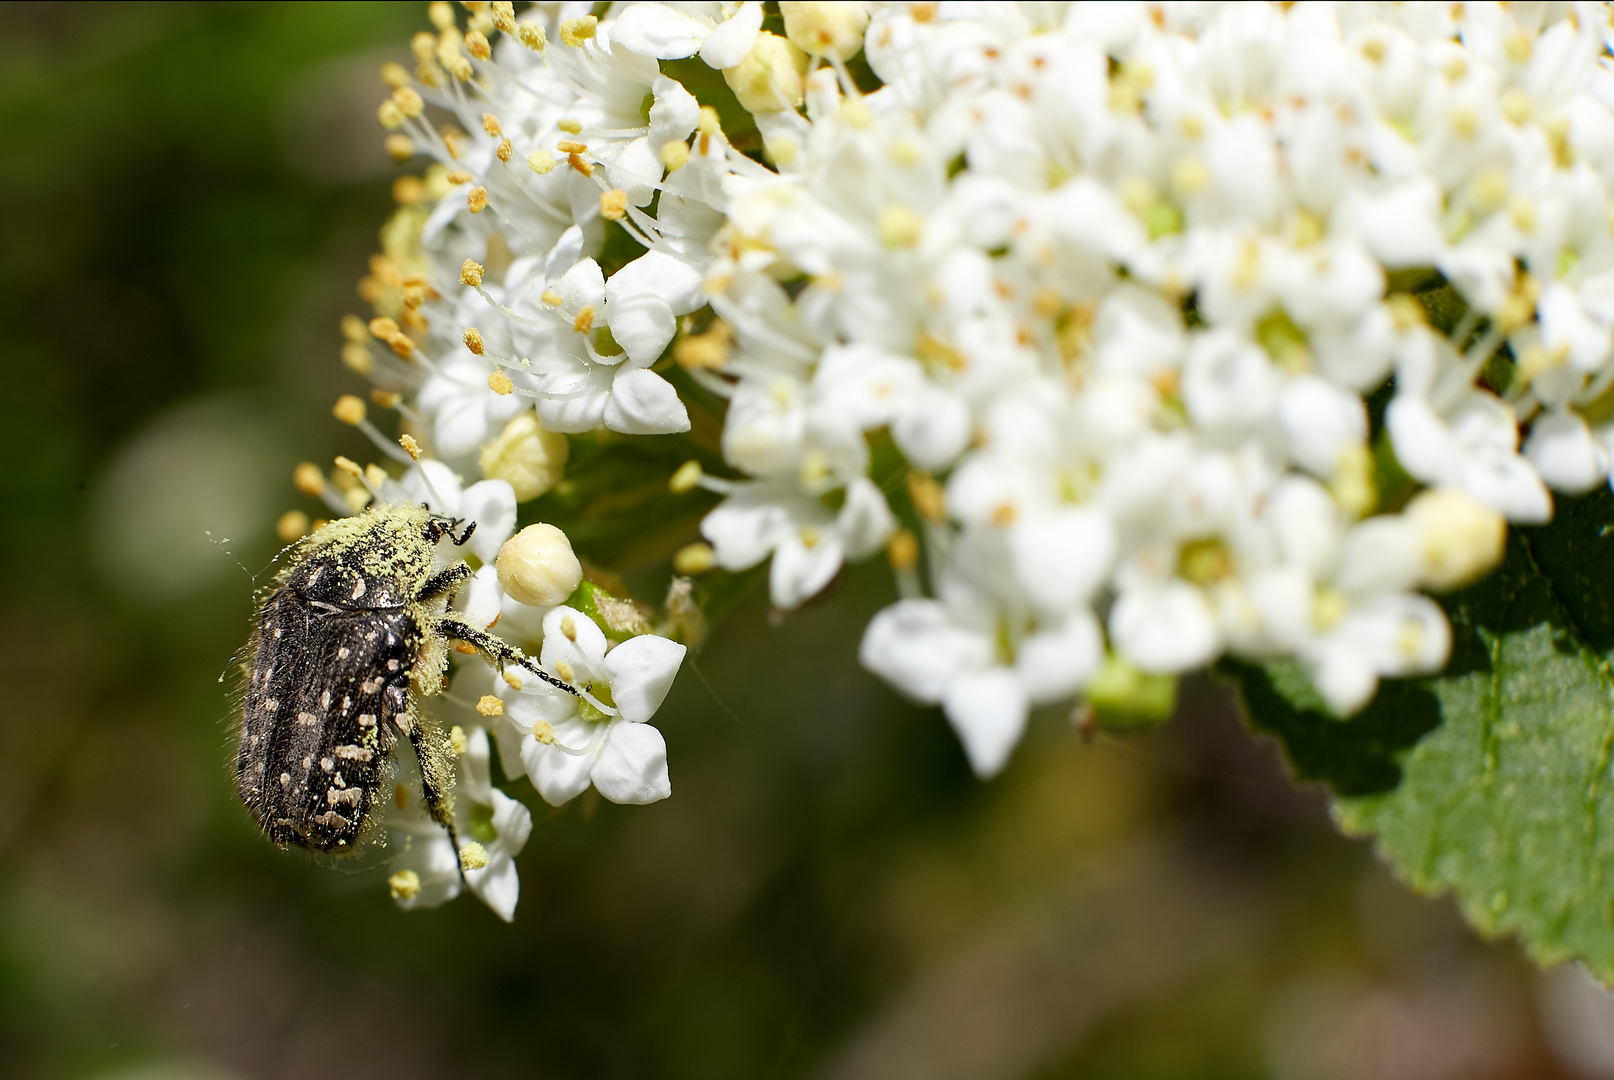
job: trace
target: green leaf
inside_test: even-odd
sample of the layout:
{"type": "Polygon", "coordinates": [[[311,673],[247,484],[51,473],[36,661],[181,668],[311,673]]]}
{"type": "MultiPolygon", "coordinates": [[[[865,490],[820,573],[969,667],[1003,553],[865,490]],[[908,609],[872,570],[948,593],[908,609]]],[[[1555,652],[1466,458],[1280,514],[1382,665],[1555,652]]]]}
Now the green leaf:
{"type": "Polygon", "coordinates": [[[1551,526],[1514,530],[1503,567],[1489,578],[1444,600],[1455,638],[1449,667],[1438,678],[1386,682],[1368,709],[1344,722],[1327,716],[1301,668],[1294,663],[1222,666],[1240,687],[1250,724],[1282,741],[1297,778],[1325,781],[1334,791],[1337,822],[1349,834],[1371,835],[1400,875],[1420,892],[1453,892],[1469,920],[1486,935],[1517,934],[1533,958],[1544,964],[1578,958],[1603,980],[1614,980],[1614,677],[1614,496],[1604,489],[1584,498],[1561,501],[1551,526]]]}

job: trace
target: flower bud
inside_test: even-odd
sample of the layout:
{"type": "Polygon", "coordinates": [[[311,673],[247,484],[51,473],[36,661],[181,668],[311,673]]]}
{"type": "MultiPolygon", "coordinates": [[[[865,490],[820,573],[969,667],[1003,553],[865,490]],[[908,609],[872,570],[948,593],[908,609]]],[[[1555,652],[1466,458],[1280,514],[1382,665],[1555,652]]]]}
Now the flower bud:
{"type": "Polygon", "coordinates": [[[1430,588],[1442,591],[1455,589],[1474,581],[1499,565],[1505,552],[1507,525],[1501,514],[1457,488],[1436,488],[1423,491],[1409,502],[1404,512],[1421,542],[1424,558],[1423,582],[1430,588]]]}
{"type": "Polygon", "coordinates": [[[553,525],[539,523],[527,527],[502,545],[496,559],[497,577],[505,592],[520,603],[536,607],[552,607],[563,602],[577,589],[582,577],[581,566],[565,534],[553,525]]]}
{"type": "Polygon", "coordinates": [[[524,502],[547,492],[562,478],[569,453],[566,436],[543,429],[534,413],[528,410],[511,419],[502,432],[481,449],[479,463],[485,478],[505,480],[512,485],[518,502],[524,502]]]}
{"type": "Polygon", "coordinates": [[[862,3],[834,2],[794,2],[783,0],[779,6],[789,41],[809,55],[831,57],[844,61],[850,59],[862,48],[864,32],[870,16],[862,3]]]}
{"type": "Polygon", "coordinates": [[[724,78],[743,106],[754,113],[779,111],[799,105],[804,97],[804,79],[808,62],[808,56],[784,38],[765,31],[758,34],[751,50],[740,64],[724,70],[724,78]]]}

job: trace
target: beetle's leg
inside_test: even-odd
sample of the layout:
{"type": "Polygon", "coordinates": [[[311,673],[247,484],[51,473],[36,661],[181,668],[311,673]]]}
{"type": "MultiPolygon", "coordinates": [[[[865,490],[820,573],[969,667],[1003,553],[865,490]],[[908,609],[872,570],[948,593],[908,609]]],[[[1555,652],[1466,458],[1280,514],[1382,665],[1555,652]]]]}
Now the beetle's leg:
{"type": "Polygon", "coordinates": [[[454,612],[449,612],[438,621],[438,632],[448,639],[462,641],[473,646],[493,665],[502,672],[507,665],[521,665],[547,683],[568,693],[578,696],[576,688],[541,670],[536,663],[519,649],[507,643],[497,636],[477,628],[466,622],[454,612]]]}
{"type": "Polygon", "coordinates": [[[456,865],[463,883],[466,872],[459,861],[460,844],[454,820],[452,788],[453,782],[452,751],[441,731],[434,725],[429,725],[418,714],[412,717],[408,729],[408,737],[419,762],[423,798],[430,817],[447,830],[456,855],[456,865]]]}
{"type": "Polygon", "coordinates": [[[422,586],[417,597],[420,602],[428,602],[442,596],[451,597],[458,588],[473,576],[473,572],[467,563],[460,562],[433,575],[422,586]]]}

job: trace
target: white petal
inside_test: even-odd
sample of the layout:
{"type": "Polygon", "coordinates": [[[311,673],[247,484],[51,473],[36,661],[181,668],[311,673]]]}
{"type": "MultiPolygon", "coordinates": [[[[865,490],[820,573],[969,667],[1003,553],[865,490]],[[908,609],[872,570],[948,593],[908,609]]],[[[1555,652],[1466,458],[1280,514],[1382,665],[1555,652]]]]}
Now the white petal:
{"type": "Polygon", "coordinates": [[[551,609],[544,619],[544,637],[540,661],[547,671],[555,673],[563,663],[571,670],[576,680],[586,682],[605,677],[604,661],[608,645],[606,637],[592,619],[576,609],[563,604],[551,609]]]}
{"type": "Polygon", "coordinates": [[[785,534],[774,551],[770,572],[770,599],[774,606],[786,610],[794,608],[823,589],[834,577],[842,565],[844,550],[841,538],[835,530],[821,530],[815,542],[810,546],[803,541],[798,529],[785,534]]]}
{"type": "Polygon", "coordinates": [[[484,629],[500,615],[504,593],[497,580],[496,568],[491,562],[481,567],[461,590],[456,600],[456,607],[472,625],[484,629]]]}
{"type": "Polygon", "coordinates": [[[1199,590],[1183,582],[1173,581],[1160,585],[1145,585],[1122,592],[1110,614],[1110,631],[1117,649],[1139,667],[1147,671],[1170,673],[1188,671],[1203,665],[1215,657],[1220,647],[1218,626],[1212,611],[1199,590]]]}
{"type": "Polygon", "coordinates": [[[837,516],[836,527],[841,535],[847,557],[854,559],[861,559],[880,549],[896,528],[896,521],[883,494],[878,487],[866,478],[857,477],[846,486],[846,500],[837,516]]]}
{"type": "Polygon", "coordinates": [[[1567,411],[1545,415],[1535,420],[1523,452],[1535,466],[1544,481],[1555,490],[1576,495],[1589,491],[1604,479],[1608,470],[1607,450],[1592,435],[1585,422],[1578,414],[1567,411]]]}
{"type": "MultiPolygon", "coordinates": [[[[559,237],[545,259],[545,279],[552,281],[558,279],[569,269],[578,262],[581,257],[585,239],[581,228],[575,224],[568,227],[559,237]]],[[[541,293],[543,289],[543,282],[536,282],[536,291],[541,293]]]]}
{"type": "Polygon", "coordinates": [[[942,703],[944,713],[958,735],[972,768],[979,777],[987,779],[1000,772],[1023,733],[1029,711],[1029,702],[1017,679],[1004,668],[992,668],[987,671],[963,676],[953,681],[942,703]]]}
{"type": "Polygon", "coordinates": [[[502,849],[512,856],[517,855],[522,851],[530,836],[532,829],[531,811],[522,803],[493,788],[491,792],[492,823],[502,849]]]}
{"type": "Polygon", "coordinates": [[[626,264],[613,275],[604,290],[607,304],[613,304],[629,294],[650,293],[665,301],[675,316],[687,314],[705,305],[707,298],[702,290],[700,271],[686,262],[661,252],[652,251],[626,264]]]}
{"type": "Polygon", "coordinates": [[[584,754],[569,754],[554,746],[542,744],[529,735],[522,741],[522,758],[529,778],[539,793],[550,805],[559,806],[580,794],[590,786],[590,771],[595,755],[592,746],[584,754]]]}
{"type": "Polygon", "coordinates": [[[642,722],[652,718],[668,693],[686,652],[685,646],[664,637],[646,634],[633,637],[615,646],[606,656],[603,666],[610,683],[614,702],[624,720],[631,722],[642,722]]]}
{"type": "Polygon", "coordinates": [[[641,805],[667,798],[671,794],[665,741],[660,731],[650,725],[620,722],[612,724],[592,771],[593,784],[605,798],[615,803],[641,805]]]}
{"type": "Polygon", "coordinates": [[[755,486],[742,486],[709,513],[701,522],[701,534],[713,545],[717,564],[728,571],[748,569],[765,559],[794,526],[788,509],[769,499],[755,486]]]}
{"type": "Polygon", "coordinates": [[[664,76],[657,76],[652,85],[654,101],[649,114],[650,129],[648,146],[659,155],[666,141],[684,141],[697,125],[699,118],[699,102],[681,83],[664,76]]]}
{"type": "Polygon", "coordinates": [[[505,780],[513,780],[526,774],[522,756],[522,740],[525,734],[506,717],[495,721],[493,732],[505,780]]]}
{"type": "Polygon", "coordinates": [[[479,393],[467,394],[460,393],[447,398],[437,412],[433,426],[437,452],[446,458],[456,458],[475,450],[487,438],[488,430],[486,404],[479,393]]]}
{"type": "Polygon", "coordinates": [[[555,291],[563,298],[563,305],[568,315],[575,316],[584,307],[599,307],[604,301],[604,276],[597,262],[590,258],[579,261],[565,272],[555,286],[555,291]]]}
{"type": "Polygon", "coordinates": [[[1008,531],[1008,545],[1014,571],[1028,598],[1041,610],[1061,613],[1086,602],[1108,575],[1116,548],[1115,530],[1108,514],[1096,508],[1074,507],[1028,518],[1008,531]]]}
{"type": "Polygon", "coordinates": [[[1290,380],[1279,396],[1277,417],[1289,444],[1291,455],[1301,467],[1323,477],[1333,476],[1343,452],[1347,447],[1362,444],[1367,436],[1367,415],[1361,397],[1317,376],[1303,375],[1290,380]]]}
{"type": "Polygon", "coordinates": [[[747,0],[732,16],[718,25],[708,36],[698,55],[711,67],[721,69],[733,67],[741,63],[749,52],[761,27],[764,16],[763,3],[747,0]]]}
{"type": "Polygon", "coordinates": [[[915,394],[907,407],[899,410],[891,427],[892,435],[899,448],[918,467],[933,471],[942,469],[951,464],[967,447],[972,433],[968,404],[961,396],[928,384],[915,394]]]}
{"type": "Polygon", "coordinates": [[[690,430],[690,423],[686,409],[672,385],[660,376],[646,369],[618,370],[612,384],[611,394],[604,408],[603,420],[608,429],[629,434],[667,434],[690,430]]]}
{"type": "Polygon", "coordinates": [[[859,650],[860,663],[913,698],[925,704],[939,704],[950,683],[966,671],[984,669],[991,661],[994,646],[986,637],[956,626],[940,600],[902,600],[878,612],[867,626],[859,650]]]}
{"type": "Polygon", "coordinates": [[[492,563],[500,548],[513,532],[517,514],[514,490],[507,480],[482,480],[465,489],[460,502],[459,516],[477,522],[468,546],[485,563],[492,563]]]}
{"type": "Polygon", "coordinates": [[[490,853],[489,863],[481,869],[466,872],[466,882],[472,892],[505,922],[512,922],[519,897],[519,877],[513,860],[509,854],[501,853],[494,855],[490,853]]]}
{"type": "Polygon", "coordinates": [[[1378,686],[1378,674],[1369,663],[1349,649],[1324,649],[1311,664],[1310,673],[1314,686],[1337,716],[1349,716],[1360,710],[1371,700],[1378,686]]]}
{"type": "Polygon", "coordinates": [[[642,136],[628,142],[607,165],[608,176],[614,185],[622,190],[629,204],[642,207],[648,205],[654,197],[657,183],[662,179],[664,168],[659,148],[651,146],[649,136],[642,136]]]}
{"type": "Polygon", "coordinates": [[[1403,394],[1395,397],[1386,409],[1385,422],[1398,461],[1410,476],[1429,484],[1445,482],[1460,468],[1459,455],[1455,442],[1446,425],[1421,398],[1403,394]]]}
{"type": "Polygon", "coordinates": [[[419,876],[421,885],[419,893],[408,899],[398,899],[398,906],[405,910],[436,907],[458,896],[461,890],[457,855],[445,832],[438,830],[435,836],[411,836],[400,843],[394,842],[405,848],[391,860],[390,867],[393,871],[412,870],[419,876]]]}
{"type": "Polygon", "coordinates": [[[679,59],[693,56],[701,47],[711,30],[710,22],[683,13],[663,3],[645,2],[628,5],[612,24],[611,41],[632,52],[660,59],[679,59]]]}
{"type": "Polygon", "coordinates": [[[655,362],[672,339],[676,330],[676,321],[670,308],[660,297],[648,292],[629,292],[608,303],[606,311],[612,335],[633,363],[646,367],[655,362]]]}
{"type": "Polygon", "coordinates": [[[1097,620],[1092,612],[1085,609],[1069,616],[1059,624],[1031,635],[1021,641],[1016,652],[1015,674],[1031,701],[1041,705],[1068,697],[1084,686],[1097,670],[1103,659],[1102,635],[1097,620]]]}

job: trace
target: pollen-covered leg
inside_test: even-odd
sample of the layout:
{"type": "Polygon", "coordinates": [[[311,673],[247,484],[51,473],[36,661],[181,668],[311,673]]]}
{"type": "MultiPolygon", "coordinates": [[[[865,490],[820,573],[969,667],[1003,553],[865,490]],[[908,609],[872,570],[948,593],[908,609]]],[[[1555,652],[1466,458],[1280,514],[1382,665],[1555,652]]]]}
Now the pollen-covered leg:
{"type": "MultiPolygon", "coordinates": [[[[447,830],[456,854],[461,850],[454,819],[453,804],[453,756],[451,747],[440,729],[417,715],[408,728],[408,737],[419,762],[423,800],[430,816],[447,830]]],[[[463,880],[464,867],[460,865],[460,873],[463,880]]]]}
{"type": "Polygon", "coordinates": [[[428,602],[441,597],[452,597],[459,587],[475,575],[467,563],[460,562],[437,573],[426,580],[420,589],[417,598],[420,602],[428,602]]]}
{"type": "Polygon", "coordinates": [[[575,688],[540,669],[535,661],[497,636],[476,628],[451,612],[438,621],[438,632],[448,639],[462,641],[474,647],[493,665],[502,672],[507,665],[521,665],[551,685],[574,695],[578,693],[575,688]]]}

